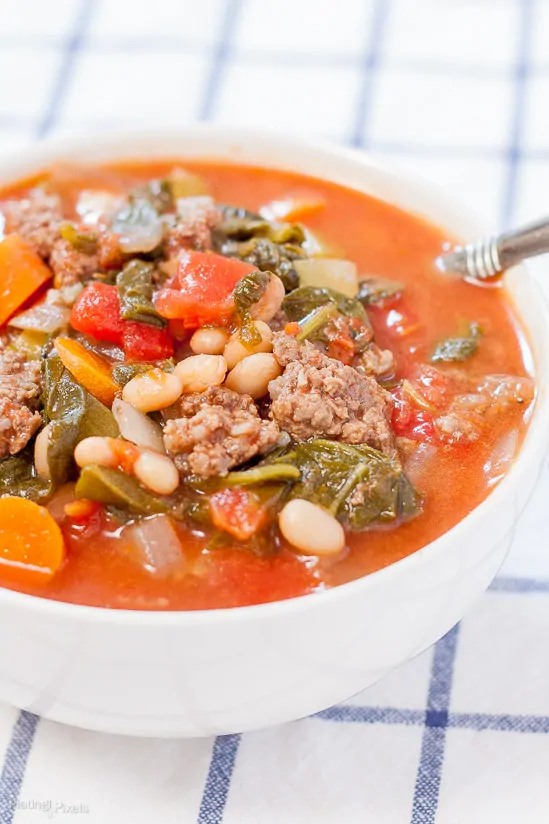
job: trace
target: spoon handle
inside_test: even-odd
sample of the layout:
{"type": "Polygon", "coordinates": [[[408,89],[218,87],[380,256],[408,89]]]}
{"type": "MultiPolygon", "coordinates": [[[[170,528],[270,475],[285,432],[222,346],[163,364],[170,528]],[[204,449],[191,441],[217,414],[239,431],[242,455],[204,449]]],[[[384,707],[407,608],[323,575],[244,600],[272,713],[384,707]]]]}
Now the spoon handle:
{"type": "Polygon", "coordinates": [[[534,257],[549,252],[549,218],[529,224],[517,230],[505,232],[498,236],[490,236],[464,246],[458,246],[437,258],[436,266],[443,272],[482,280],[490,278],[528,258],[534,257]]]}
{"type": "Polygon", "coordinates": [[[527,225],[517,230],[502,233],[497,239],[499,258],[502,269],[509,268],[525,259],[549,252],[549,218],[527,225]]]}

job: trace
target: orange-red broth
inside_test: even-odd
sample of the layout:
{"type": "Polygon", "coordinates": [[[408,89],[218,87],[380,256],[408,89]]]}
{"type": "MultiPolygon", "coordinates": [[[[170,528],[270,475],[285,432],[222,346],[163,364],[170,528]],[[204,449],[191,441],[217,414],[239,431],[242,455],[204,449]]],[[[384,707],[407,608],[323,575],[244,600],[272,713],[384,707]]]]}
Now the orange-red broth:
{"type": "MultiPolygon", "coordinates": [[[[61,601],[114,608],[187,610],[239,606],[289,598],[350,581],[402,559],[449,530],[486,497],[494,484],[485,470],[495,446],[506,433],[516,428],[523,437],[528,413],[518,407],[498,418],[475,444],[439,448],[417,485],[424,498],[423,512],[415,519],[396,528],[386,527],[348,536],[348,547],[343,557],[328,561],[299,557],[286,548],[266,560],[239,549],[204,550],[204,539],[179,526],[187,563],[182,573],[160,581],[137,561],[132,546],[119,537],[118,525],[93,519],[84,526],[64,524],[68,555],[61,569],[47,585],[23,591],[61,601]]],[[[341,256],[355,261],[361,274],[383,275],[406,283],[405,295],[397,304],[370,312],[378,344],[392,349],[397,358],[399,378],[409,373],[417,363],[425,363],[435,342],[453,333],[462,318],[479,321],[485,334],[480,349],[464,368],[474,374],[526,374],[524,359],[527,347],[507,296],[499,284],[482,287],[443,278],[432,265],[446,238],[441,230],[405,212],[373,198],[334,184],[293,173],[252,167],[191,162],[183,165],[203,177],[216,201],[242,205],[254,210],[269,202],[295,196],[325,201],[325,206],[302,221],[338,248],[341,256]],[[388,317],[391,308],[404,317],[402,325],[388,317]],[[404,326],[408,334],[399,335],[399,326],[404,326]]],[[[57,176],[69,214],[81,188],[124,190],[138,182],[167,173],[174,163],[131,164],[100,169],[65,171],[62,182],[57,176]]],[[[23,194],[27,184],[4,190],[2,198],[23,194]]]]}

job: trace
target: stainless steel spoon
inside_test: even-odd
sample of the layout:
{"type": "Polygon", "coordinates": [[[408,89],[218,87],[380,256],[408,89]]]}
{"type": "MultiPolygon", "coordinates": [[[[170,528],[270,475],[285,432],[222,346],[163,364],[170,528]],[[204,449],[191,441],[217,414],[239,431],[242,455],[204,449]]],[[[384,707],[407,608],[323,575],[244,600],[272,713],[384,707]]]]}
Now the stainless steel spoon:
{"type": "Polygon", "coordinates": [[[437,258],[436,263],[438,269],[445,273],[484,280],[492,277],[528,258],[538,256],[549,252],[549,219],[545,219],[517,230],[505,232],[497,236],[491,236],[465,246],[457,246],[437,258]]]}

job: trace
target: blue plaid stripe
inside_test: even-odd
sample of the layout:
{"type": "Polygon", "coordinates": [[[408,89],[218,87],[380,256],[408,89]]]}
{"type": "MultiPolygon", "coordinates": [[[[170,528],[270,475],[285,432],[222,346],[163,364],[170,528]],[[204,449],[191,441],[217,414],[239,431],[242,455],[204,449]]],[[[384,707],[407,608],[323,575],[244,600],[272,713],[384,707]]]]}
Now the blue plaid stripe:
{"type": "Polygon", "coordinates": [[[11,739],[4,760],[0,781],[0,824],[11,824],[17,803],[27,764],[39,719],[36,715],[22,710],[14,727],[11,739]]]}
{"type": "Polygon", "coordinates": [[[450,702],[450,696],[458,632],[457,626],[436,644],[433,662],[421,752],[412,807],[411,824],[433,824],[436,815],[444,755],[444,749],[450,702]]]}
{"type": "Polygon", "coordinates": [[[95,5],[95,0],[80,0],[73,29],[68,39],[51,96],[42,119],[37,130],[37,137],[45,137],[55,125],[67,90],[72,79],[75,61],[83,46],[87,30],[95,5]]]}
{"type": "Polygon", "coordinates": [[[198,824],[221,824],[230,786],[241,736],[237,734],[218,736],[214,745],[210,767],[205,786],[198,818],[198,824]]]}
{"type": "Polygon", "coordinates": [[[199,116],[199,120],[208,121],[214,113],[224,72],[229,58],[234,34],[241,12],[242,0],[226,0],[225,7],[225,12],[222,18],[218,43],[214,49],[209,77],[206,85],[199,116]]]}
{"type": "Polygon", "coordinates": [[[368,126],[368,120],[371,109],[372,98],[376,73],[379,67],[383,42],[387,24],[387,17],[389,10],[389,3],[384,0],[376,0],[374,8],[373,19],[367,28],[366,43],[361,71],[361,81],[356,108],[355,124],[350,141],[351,145],[358,147],[365,145],[368,126]]]}
{"type": "Polygon", "coordinates": [[[530,68],[529,53],[530,55],[534,23],[534,12],[535,0],[517,0],[520,13],[520,22],[518,34],[517,57],[515,72],[514,95],[511,134],[508,156],[506,184],[503,197],[501,222],[504,227],[509,226],[512,222],[516,199],[520,160],[523,147],[523,136],[525,116],[525,101],[526,89],[530,68]]]}

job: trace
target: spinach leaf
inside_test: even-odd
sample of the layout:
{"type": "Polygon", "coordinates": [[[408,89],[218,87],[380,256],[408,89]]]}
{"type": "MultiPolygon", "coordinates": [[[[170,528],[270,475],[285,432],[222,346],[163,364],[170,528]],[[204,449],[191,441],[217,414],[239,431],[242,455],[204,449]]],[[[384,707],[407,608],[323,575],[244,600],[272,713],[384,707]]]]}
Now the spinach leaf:
{"type": "Polygon", "coordinates": [[[357,300],[329,288],[307,286],[298,288],[286,296],[282,307],[290,321],[299,323],[301,330],[297,338],[301,340],[323,340],[323,330],[328,322],[339,316],[360,321],[361,333],[364,337],[364,330],[368,332],[367,338],[371,339],[371,326],[362,304],[357,300]]]}
{"type": "Polygon", "coordinates": [[[241,341],[248,347],[252,347],[261,343],[261,335],[253,323],[250,311],[252,307],[261,299],[267,288],[271,277],[270,273],[257,271],[250,274],[238,281],[234,290],[234,301],[236,311],[240,318],[241,323],[240,336],[241,341]]]}
{"type": "Polygon", "coordinates": [[[271,223],[255,213],[232,206],[218,206],[224,218],[214,231],[212,237],[215,250],[229,257],[235,257],[252,264],[262,271],[270,271],[280,277],[288,292],[299,285],[299,276],[291,261],[308,257],[303,245],[307,237],[300,224],[271,223]]]}
{"type": "Polygon", "coordinates": [[[192,489],[205,493],[215,492],[226,487],[245,486],[259,486],[298,481],[301,476],[300,470],[293,463],[277,462],[273,459],[282,454],[283,450],[273,450],[269,457],[269,462],[264,462],[248,469],[231,471],[224,478],[204,478],[200,476],[188,476],[184,483],[192,489]]]}
{"type": "Polygon", "coordinates": [[[440,362],[461,362],[471,357],[477,351],[483,332],[478,323],[474,322],[469,324],[465,334],[452,337],[440,342],[435,348],[431,357],[431,362],[435,363],[440,362]]]}
{"type": "Polygon", "coordinates": [[[153,179],[143,186],[138,187],[132,190],[130,197],[135,200],[144,200],[160,215],[175,209],[177,199],[191,197],[203,196],[208,193],[207,188],[203,180],[196,175],[179,168],[175,168],[163,179],[153,179]]]}
{"type": "Polygon", "coordinates": [[[73,379],[72,375],[63,366],[59,358],[53,357],[46,360],[43,367],[45,388],[42,398],[44,405],[44,415],[51,425],[51,432],[48,450],[48,459],[53,487],[68,481],[73,468],[73,454],[77,443],[87,437],[94,436],[118,437],[120,433],[111,411],[73,379]]]}
{"type": "Polygon", "coordinates": [[[96,233],[89,232],[85,233],[78,230],[74,223],[66,221],[59,226],[59,232],[60,236],[71,244],[76,251],[89,256],[96,254],[98,250],[98,237],[96,233]]]}
{"type": "Polygon", "coordinates": [[[96,465],[89,465],[82,470],[75,489],[76,496],[116,507],[125,511],[129,510],[136,515],[149,515],[167,513],[171,509],[166,502],[146,492],[134,478],[117,469],[103,467],[96,465]]]}
{"type": "Polygon", "coordinates": [[[294,481],[298,480],[301,476],[299,468],[291,463],[281,463],[276,463],[259,465],[250,469],[230,472],[224,480],[224,486],[244,486],[270,483],[279,481],[283,482],[294,481]]]}
{"type": "Polygon", "coordinates": [[[401,295],[404,290],[404,285],[400,282],[380,277],[369,277],[361,279],[359,286],[359,291],[356,298],[365,306],[382,302],[387,299],[396,297],[401,295]]]}
{"type": "Polygon", "coordinates": [[[295,254],[286,247],[282,247],[265,238],[254,238],[247,241],[240,242],[234,241],[227,241],[217,248],[220,253],[228,257],[235,257],[256,266],[260,271],[271,271],[281,279],[287,292],[299,287],[299,276],[293,262],[296,258],[305,258],[305,253],[295,254]]]}
{"type": "Polygon", "coordinates": [[[154,265],[135,258],[125,265],[121,272],[117,275],[116,282],[120,302],[122,319],[134,321],[150,325],[159,328],[165,328],[167,321],[159,315],[152,302],[154,287],[153,281],[154,265]]]}
{"type": "Polygon", "coordinates": [[[408,519],[418,514],[420,509],[419,499],[412,485],[403,472],[401,465],[378,451],[366,445],[354,445],[322,439],[315,439],[290,446],[284,454],[274,459],[274,463],[292,464],[300,470],[300,480],[292,484],[287,498],[303,498],[323,507],[355,530],[365,529],[372,524],[408,519]]]}
{"type": "Polygon", "coordinates": [[[34,467],[32,448],[28,447],[17,455],[6,458],[0,462],[0,497],[10,495],[26,498],[36,502],[48,496],[51,489],[50,482],[37,476],[34,467]]]}
{"type": "Polygon", "coordinates": [[[363,321],[367,322],[367,315],[362,305],[357,299],[351,298],[337,291],[324,287],[305,286],[295,290],[286,297],[283,303],[283,308],[290,321],[301,322],[317,309],[331,303],[340,314],[353,318],[357,318],[363,321]]]}

